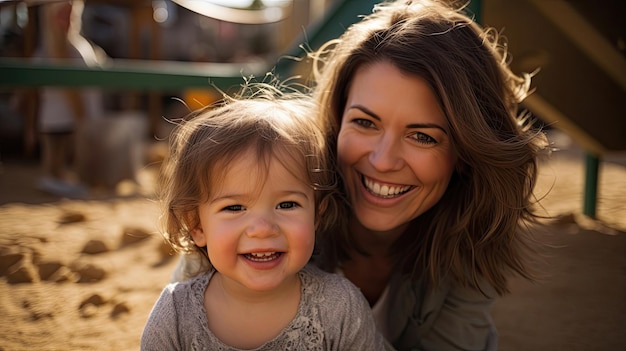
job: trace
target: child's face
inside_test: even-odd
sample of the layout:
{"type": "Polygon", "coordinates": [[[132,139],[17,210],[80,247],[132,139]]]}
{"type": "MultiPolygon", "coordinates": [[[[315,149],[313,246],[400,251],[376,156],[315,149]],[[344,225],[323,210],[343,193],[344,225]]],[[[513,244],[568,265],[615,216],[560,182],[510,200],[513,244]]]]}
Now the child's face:
{"type": "Polygon", "coordinates": [[[200,227],[191,232],[196,245],[202,246],[206,245],[210,261],[216,270],[223,275],[225,282],[256,291],[268,291],[281,288],[284,284],[293,284],[297,272],[308,262],[313,250],[315,236],[314,231],[315,207],[314,190],[287,170],[276,158],[272,157],[266,177],[259,175],[258,161],[254,152],[250,152],[230,161],[221,185],[215,186],[211,198],[199,206],[200,227]]]}

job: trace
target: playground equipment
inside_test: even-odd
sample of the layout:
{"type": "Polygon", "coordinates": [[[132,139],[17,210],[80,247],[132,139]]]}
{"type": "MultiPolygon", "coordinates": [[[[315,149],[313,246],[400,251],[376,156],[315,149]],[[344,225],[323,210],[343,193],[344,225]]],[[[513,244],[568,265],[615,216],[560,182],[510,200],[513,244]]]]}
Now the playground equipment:
{"type": "MultiPolygon", "coordinates": [[[[626,60],[624,54],[587,20],[595,17],[596,24],[608,28],[623,25],[622,13],[618,9],[591,7],[575,9],[573,2],[558,0],[545,1],[541,0],[509,1],[482,0],[482,17],[484,24],[496,28],[503,28],[502,34],[509,39],[509,50],[513,57],[513,69],[517,71],[532,72],[539,68],[539,72],[533,79],[534,93],[523,102],[525,106],[549,125],[570,135],[586,152],[586,168],[583,213],[594,218],[596,213],[598,170],[601,159],[614,152],[626,151],[626,60]],[[583,11],[597,11],[589,15],[583,11]]],[[[618,8],[625,9],[623,2],[618,8]]]]}

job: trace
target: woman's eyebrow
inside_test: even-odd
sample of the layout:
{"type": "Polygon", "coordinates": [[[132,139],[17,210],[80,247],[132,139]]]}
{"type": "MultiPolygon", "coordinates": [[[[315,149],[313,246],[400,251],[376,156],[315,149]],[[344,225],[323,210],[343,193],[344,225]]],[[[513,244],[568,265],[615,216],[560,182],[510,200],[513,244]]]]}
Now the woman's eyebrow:
{"type": "Polygon", "coordinates": [[[434,128],[439,129],[448,136],[448,132],[441,126],[437,124],[433,123],[417,123],[415,124],[411,124],[407,125],[407,128],[434,128]]]}
{"type": "MultiPolygon", "coordinates": [[[[442,126],[435,123],[416,123],[407,125],[407,128],[434,128],[439,129],[447,135],[449,134],[442,126]]],[[[357,109],[368,115],[376,120],[381,121],[381,117],[366,107],[360,104],[356,104],[348,107],[348,109],[357,109]]]]}
{"type": "Polygon", "coordinates": [[[381,118],[375,113],[366,107],[362,105],[358,104],[355,104],[348,107],[347,110],[353,109],[357,109],[368,115],[373,118],[379,121],[381,121],[381,118]]]}

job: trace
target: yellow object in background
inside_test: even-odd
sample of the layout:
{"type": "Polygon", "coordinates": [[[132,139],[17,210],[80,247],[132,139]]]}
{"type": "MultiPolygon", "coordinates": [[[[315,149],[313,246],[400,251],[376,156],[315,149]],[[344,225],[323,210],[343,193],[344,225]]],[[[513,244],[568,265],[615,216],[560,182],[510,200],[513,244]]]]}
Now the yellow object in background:
{"type": "Polygon", "coordinates": [[[218,94],[213,90],[209,89],[187,89],[183,94],[183,99],[186,104],[191,111],[210,105],[215,102],[220,98],[218,94]]]}

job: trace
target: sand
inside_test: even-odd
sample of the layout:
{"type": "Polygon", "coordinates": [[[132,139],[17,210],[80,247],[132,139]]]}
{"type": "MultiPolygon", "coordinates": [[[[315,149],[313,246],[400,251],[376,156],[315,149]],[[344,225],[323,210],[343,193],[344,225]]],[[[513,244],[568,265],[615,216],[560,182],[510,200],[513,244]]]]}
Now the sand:
{"type": "MultiPolygon", "coordinates": [[[[153,198],[155,167],[144,167],[139,174],[140,184],[123,196],[96,196],[88,200],[59,199],[42,193],[32,187],[39,173],[36,163],[22,160],[3,160],[0,177],[0,350],[138,350],[140,336],[149,311],[168,280],[177,260],[158,233],[158,207],[153,198]]],[[[493,314],[500,336],[500,350],[626,350],[626,198],[626,157],[618,155],[601,162],[597,220],[581,215],[584,177],[583,153],[563,134],[554,134],[555,146],[562,149],[542,164],[537,193],[547,214],[553,217],[538,234],[538,240],[551,245],[544,260],[545,279],[534,284],[517,278],[511,281],[511,293],[496,302],[493,314]]]]}

